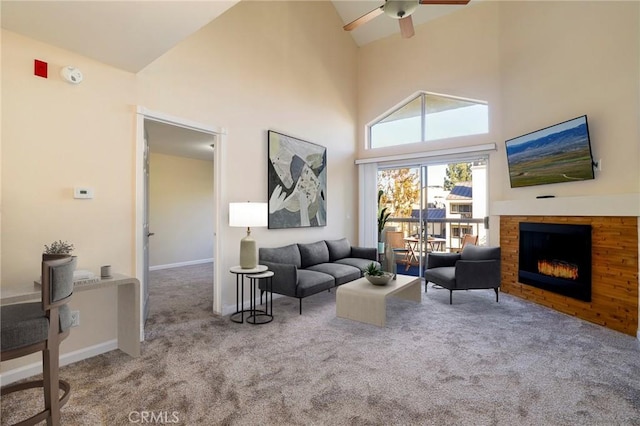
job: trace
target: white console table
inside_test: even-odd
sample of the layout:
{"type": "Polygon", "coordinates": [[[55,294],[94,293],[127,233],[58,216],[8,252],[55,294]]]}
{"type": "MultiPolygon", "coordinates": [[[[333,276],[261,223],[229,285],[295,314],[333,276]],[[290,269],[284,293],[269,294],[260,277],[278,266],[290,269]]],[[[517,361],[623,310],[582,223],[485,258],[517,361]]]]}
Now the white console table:
{"type": "MultiPolygon", "coordinates": [[[[141,325],[140,314],[140,282],[135,278],[120,274],[114,274],[111,278],[101,279],[97,282],[85,283],[78,283],[74,285],[74,293],[110,287],[117,287],[118,296],[117,301],[117,340],[119,349],[133,357],[138,357],[140,353],[140,329],[141,325]]],[[[1,287],[0,304],[4,305],[41,300],[41,292],[40,285],[32,284],[28,285],[1,287]]]]}

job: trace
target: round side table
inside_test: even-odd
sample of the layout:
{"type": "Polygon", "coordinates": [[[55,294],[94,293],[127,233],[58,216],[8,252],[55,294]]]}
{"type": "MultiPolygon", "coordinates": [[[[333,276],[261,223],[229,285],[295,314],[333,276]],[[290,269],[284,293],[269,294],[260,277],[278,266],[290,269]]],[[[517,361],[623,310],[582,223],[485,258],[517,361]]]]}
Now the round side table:
{"type": "Polygon", "coordinates": [[[244,296],[244,279],[245,275],[258,274],[267,271],[267,266],[263,265],[258,265],[254,268],[250,269],[244,269],[239,266],[234,266],[230,268],[230,272],[236,275],[236,312],[230,315],[231,321],[238,323],[244,323],[245,313],[246,312],[250,315],[255,312],[255,308],[253,298],[250,302],[250,309],[244,309],[244,303],[240,303],[244,296]]]}
{"type": "MultiPolygon", "coordinates": [[[[267,271],[257,274],[246,275],[250,281],[251,305],[250,310],[252,311],[247,318],[247,322],[254,325],[266,324],[273,320],[273,306],[272,279],[274,275],[274,271],[267,271]],[[260,280],[265,280],[265,292],[267,293],[265,296],[265,309],[264,311],[256,309],[255,301],[259,287],[260,280]]],[[[262,294],[260,297],[260,301],[262,304],[262,294]]]]}

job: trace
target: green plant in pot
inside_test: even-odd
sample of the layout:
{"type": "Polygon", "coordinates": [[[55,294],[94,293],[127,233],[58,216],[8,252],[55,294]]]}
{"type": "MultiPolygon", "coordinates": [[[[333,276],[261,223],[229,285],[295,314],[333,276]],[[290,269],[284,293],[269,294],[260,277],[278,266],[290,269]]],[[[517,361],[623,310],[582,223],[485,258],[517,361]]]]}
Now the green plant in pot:
{"type": "Polygon", "coordinates": [[[387,207],[382,208],[381,200],[384,193],[384,190],[379,190],[378,193],[378,199],[377,197],[378,203],[378,251],[383,254],[384,250],[384,243],[382,240],[382,233],[386,225],[390,218],[391,214],[390,212],[387,212],[387,207]]]}
{"type": "Polygon", "coordinates": [[[389,272],[383,271],[381,269],[376,263],[372,262],[364,269],[364,275],[367,280],[372,284],[377,285],[385,285],[393,278],[393,274],[389,272]]]}
{"type": "Polygon", "coordinates": [[[74,250],[74,245],[64,240],[53,241],[50,245],[44,245],[44,251],[42,257],[43,260],[50,260],[59,259],[71,256],[72,251],[74,250]]]}

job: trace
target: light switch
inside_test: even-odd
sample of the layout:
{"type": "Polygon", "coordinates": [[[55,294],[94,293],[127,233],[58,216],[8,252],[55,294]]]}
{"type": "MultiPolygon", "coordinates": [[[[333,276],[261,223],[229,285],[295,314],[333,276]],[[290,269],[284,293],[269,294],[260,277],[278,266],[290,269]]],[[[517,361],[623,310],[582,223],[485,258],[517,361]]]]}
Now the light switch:
{"type": "Polygon", "coordinates": [[[77,199],[93,199],[94,197],[94,192],[93,188],[85,187],[75,187],[74,190],[74,198],[77,199]]]}

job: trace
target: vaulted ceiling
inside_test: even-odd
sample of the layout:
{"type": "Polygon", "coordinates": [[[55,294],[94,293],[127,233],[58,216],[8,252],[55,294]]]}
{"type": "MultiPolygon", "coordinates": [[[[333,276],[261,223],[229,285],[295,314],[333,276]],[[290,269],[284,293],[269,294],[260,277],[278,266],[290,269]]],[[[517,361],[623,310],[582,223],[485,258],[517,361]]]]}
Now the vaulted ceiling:
{"type": "MultiPolygon", "coordinates": [[[[238,0],[191,1],[50,1],[1,0],[1,23],[3,28],[91,58],[126,71],[136,73],[181,41],[219,16],[236,4],[238,0]]],[[[351,32],[352,37],[359,46],[399,32],[397,20],[382,15],[351,32]]],[[[344,25],[383,4],[385,0],[336,0],[332,2],[344,25]]],[[[458,10],[462,6],[420,5],[412,16],[415,27],[427,21],[458,10]]]]}
{"type": "MultiPolygon", "coordinates": [[[[191,1],[92,1],[88,0],[62,1],[1,0],[0,11],[2,28],[87,57],[128,72],[137,73],[180,42],[221,15],[236,4],[239,0],[191,1]]],[[[211,136],[149,121],[145,126],[148,132],[151,149],[156,152],[211,161],[213,156],[210,148],[211,136]]],[[[399,33],[398,20],[382,15],[352,31],[351,35],[358,46],[363,46],[373,41],[399,33]]],[[[383,4],[385,0],[334,0],[333,4],[342,21],[341,26],[350,22],[383,4]]],[[[412,18],[415,26],[448,13],[458,10],[461,6],[426,6],[422,5],[413,13],[412,18]]]]}

